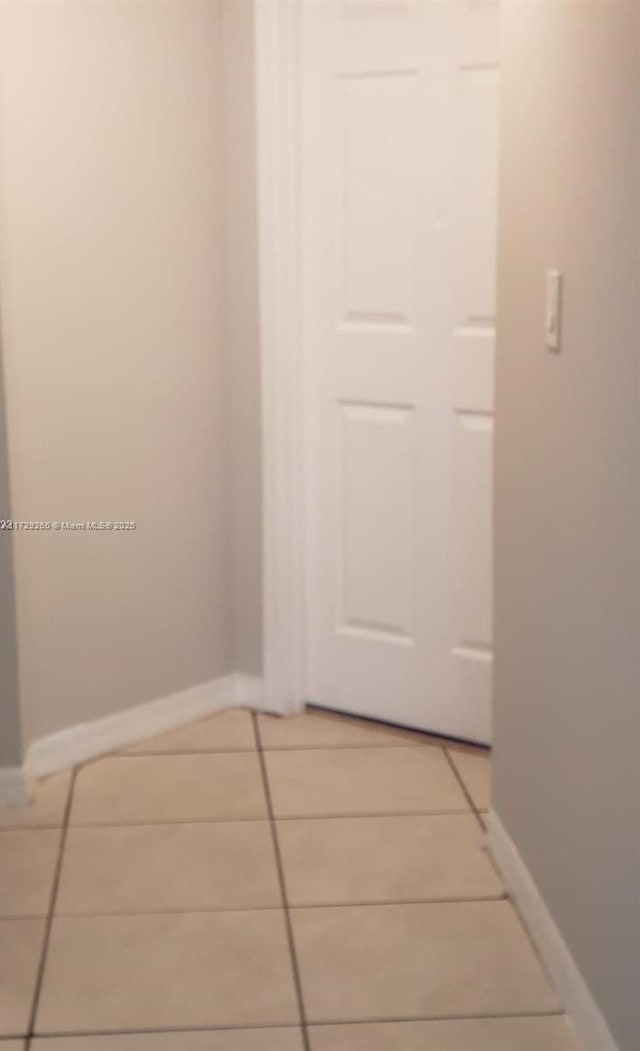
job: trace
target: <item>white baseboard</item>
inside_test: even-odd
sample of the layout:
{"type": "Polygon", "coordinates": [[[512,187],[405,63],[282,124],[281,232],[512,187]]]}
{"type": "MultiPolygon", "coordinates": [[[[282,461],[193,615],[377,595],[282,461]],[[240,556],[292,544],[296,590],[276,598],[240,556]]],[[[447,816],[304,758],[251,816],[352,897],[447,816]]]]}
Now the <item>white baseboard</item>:
{"type": "Polygon", "coordinates": [[[620,1051],[600,1010],[518,850],[495,812],[491,811],[488,816],[488,846],[546,967],[585,1051],[620,1051]]]}
{"type": "Polygon", "coordinates": [[[155,735],[175,729],[224,709],[242,707],[261,710],[263,706],[263,684],[261,678],[240,673],[232,673],[219,678],[103,718],[80,724],[36,740],[29,746],[24,768],[0,768],[0,802],[19,805],[28,802],[28,780],[48,775],[119,749],[126,748],[155,735]]]}
{"type": "Polygon", "coordinates": [[[160,733],[175,729],[220,710],[239,706],[242,691],[238,680],[244,678],[233,673],[106,717],[77,725],[34,741],[28,749],[25,766],[29,776],[40,777],[62,770],[115,750],[125,748],[160,733]]]}
{"type": "Polygon", "coordinates": [[[257,710],[262,710],[264,702],[263,681],[261,678],[240,673],[236,673],[236,690],[237,706],[257,710]]]}
{"type": "Polygon", "coordinates": [[[29,799],[28,781],[25,771],[22,767],[6,767],[0,769],[0,804],[7,805],[23,806],[27,804],[29,799]]]}

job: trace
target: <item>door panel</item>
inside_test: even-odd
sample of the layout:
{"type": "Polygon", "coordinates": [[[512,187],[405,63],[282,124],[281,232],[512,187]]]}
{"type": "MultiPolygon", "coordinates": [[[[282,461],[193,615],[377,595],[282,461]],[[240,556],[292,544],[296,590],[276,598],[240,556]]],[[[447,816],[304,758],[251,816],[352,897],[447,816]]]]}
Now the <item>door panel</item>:
{"type": "Polygon", "coordinates": [[[413,446],[413,410],[396,407],[343,404],[343,444],[342,485],[339,501],[343,514],[343,616],[340,630],[347,633],[354,630],[368,633],[372,638],[391,635],[407,639],[413,637],[413,582],[415,571],[413,544],[413,518],[412,495],[415,484],[413,446]]]}
{"type": "Polygon", "coordinates": [[[415,299],[415,230],[417,101],[415,75],[401,73],[384,75],[348,75],[340,79],[344,117],[343,139],[344,177],[343,213],[341,219],[343,250],[344,305],[343,320],[348,325],[352,322],[394,326],[411,325],[415,299]]]}
{"type": "Polygon", "coordinates": [[[491,501],[498,84],[498,5],[492,0],[307,0],[303,5],[303,317],[308,427],[306,449],[308,552],[308,700],[335,708],[477,740],[489,740],[491,676],[491,501]]]}
{"type": "Polygon", "coordinates": [[[492,633],[491,618],[491,564],[487,554],[491,546],[491,508],[492,420],[483,414],[458,413],[454,422],[453,491],[454,504],[452,516],[453,556],[452,560],[454,593],[453,602],[456,647],[467,650],[480,649],[484,654],[490,649],[492,633]]]}

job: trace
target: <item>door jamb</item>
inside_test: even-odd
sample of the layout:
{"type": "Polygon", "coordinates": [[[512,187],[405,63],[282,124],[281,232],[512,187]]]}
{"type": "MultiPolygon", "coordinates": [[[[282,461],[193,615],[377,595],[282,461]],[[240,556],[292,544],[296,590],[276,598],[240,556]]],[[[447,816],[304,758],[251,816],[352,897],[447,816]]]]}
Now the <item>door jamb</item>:
{"type": "Polygon", "coordinates": [[[302,709],[305,699],[305,648],[304,429],[301,256],[300,72],[301,0],[274,0],[254,3],[254,19],[258,220],[259,311],[262,411],[263,653],[263,709],[288,715],[302,709]]]}

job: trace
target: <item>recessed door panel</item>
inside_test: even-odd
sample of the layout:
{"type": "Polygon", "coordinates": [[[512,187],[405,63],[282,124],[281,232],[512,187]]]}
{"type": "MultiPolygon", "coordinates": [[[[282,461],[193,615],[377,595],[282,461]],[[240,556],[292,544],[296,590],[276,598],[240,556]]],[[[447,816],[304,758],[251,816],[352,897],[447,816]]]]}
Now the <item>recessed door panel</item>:
{"type": "Polygon", "coordinates": [[[458,328],[481,328],[494,325],[496,256],[499,72],[496,68],[463,67],[458,70],[457,85],[457,125],[455,225],[457,229],[456,308],[458,328]]]}
{"type": "Polygon", "coordinates": [[[492,565],[491,552],[492,524],[491,495],[493,420],[488,414],[460,413],[454,416],[453,496],[452,521],[453,552],[452,567],[453,589],[453,619],[456,649],[489,651],[492,641],[492,565]]]}
{"type": "Polygon", "coordinates": [[[342,600],[338,630],[373,633],[380,638],[410,638],[413,633],[413,540],[414,440],[413,413],[411,409],[383,406],[346,404],[341,407],[342,485],[342,600]]]}
{"type": "Polygon", "coordinates": [[[344,115],[343,256],[342,271],[343,285],[341,319],[345,322],[367,322],[385,325],[406,325],[412,322],[415,288],[416,192],[416,125],[417,113],[416,80],[414,74],[349,75],[340,78],[344,115]]]}

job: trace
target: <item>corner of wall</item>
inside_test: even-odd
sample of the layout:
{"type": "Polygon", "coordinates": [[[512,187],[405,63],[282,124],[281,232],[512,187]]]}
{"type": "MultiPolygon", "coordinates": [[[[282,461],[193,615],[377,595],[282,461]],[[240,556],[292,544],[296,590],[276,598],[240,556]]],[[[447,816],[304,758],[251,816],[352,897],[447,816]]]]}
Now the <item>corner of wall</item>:
{"type": "Polygon", "coordinates": [[[0,798],[11,799],[16,792],[19,797],[24,791],[18,783],[20,779],[16,773],[20,768],[24,758],[22,716],[20,704],[15,601],[14,556],[13,550],[14,533],[4,524],[12,519],[12,509],[5,409],[4,366],[2,347],[2,319],[0,315],[0,520],[0,611],[0,667],[1,671],[0,688],[0,774],[5,774],[4,780],[0,779],[0,798]]]}

